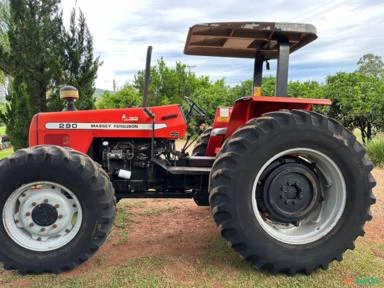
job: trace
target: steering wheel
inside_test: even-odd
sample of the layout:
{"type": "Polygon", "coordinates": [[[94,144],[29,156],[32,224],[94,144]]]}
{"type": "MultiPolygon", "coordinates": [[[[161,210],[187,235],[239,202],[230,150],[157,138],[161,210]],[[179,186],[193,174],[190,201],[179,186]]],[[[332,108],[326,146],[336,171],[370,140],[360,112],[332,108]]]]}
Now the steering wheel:
{"type": "Polygon", "coordinates": [[[185,96],[186,97],[184,97],[191,110],[193,110],[198,113],[200,117],[206,118],[207,116],[207,112],[202,108],[194,101],[190,98],[185,96]]]}

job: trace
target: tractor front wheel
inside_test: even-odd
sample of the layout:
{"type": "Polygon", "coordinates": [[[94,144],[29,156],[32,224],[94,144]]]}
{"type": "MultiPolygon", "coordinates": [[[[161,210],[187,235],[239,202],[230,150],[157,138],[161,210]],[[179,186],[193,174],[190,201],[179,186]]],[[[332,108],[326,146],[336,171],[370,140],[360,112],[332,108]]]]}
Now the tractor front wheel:
{"type": "Polygon", "coordinates": [[[225,143],[213,166],[210,177],[210,204],[214,218],[223,236],[236,251],[254,266],[275,273],[295,274],[300,273],[308,274],[319,268],[327,269],[329,262],[335,259],[340,261],[345,250],[354,248],[354,240],[360,235],[364,235],[363,224],[371,218],[369,210],[375,199],[372,192],[375,182],[370,173],[372,165],[366,158],[364,149],[356,140],[352,134],[335,121],[317,113],[297,110],[267,113],[262,117],[251,120],[243,127],[236,131],[225,143]]]}
{"type": "Polygon", "coordinates": [[[0,259],[6,269],[16,269],[22,272],[30,273],[59,272],[73,268],[93,255],[105,240],[113,224],[115,208],[114,189],[107,176],[96,163],[86,155],[68,148],[48,145],[19,150],[10,157],[0,161],[0,210],[2,214],[2,220],[0,224],[0,259]]]}
{"type": "Polygon", "coordinates": [[[212,127],[208,127],[207,129],[203,131],[204,132],[200,134],[197,140],[197,142],[193,149],[192,154],[194,156],[205,156],[206,154],[207,149],[210,136],[212,129],[212,127]]]}

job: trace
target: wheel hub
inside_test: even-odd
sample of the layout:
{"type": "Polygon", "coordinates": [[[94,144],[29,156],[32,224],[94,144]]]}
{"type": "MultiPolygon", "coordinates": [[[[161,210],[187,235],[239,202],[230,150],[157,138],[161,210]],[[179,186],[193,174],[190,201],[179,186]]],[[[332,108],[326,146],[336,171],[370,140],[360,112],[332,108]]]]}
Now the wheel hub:
{"type": "Polygon", "coordinates": [[[263,195],[263,203],[268,213],[272,219],[285,223],[290,223],[298,221],[304,218],[316,208],[319,202],[320,196],[320,191],[318,177],[310,167],[298,159],[297,160],[284,162],[274,167],[272,171],[267,171],[270,173],[264,177],[264,184],[262,193],[263,195]]]}
{"type": "Polygon", "coordinates": [[[57,221],[58,215],[57,209],[53,206],[49,204],[44,203],[37,205],[32,211],[32,218],[34,222],[40,226],[46,227],[51,225],[57,221]]]}
{"type": "Polygon", "coordinates": [[[65,187],[59,184],[51,182],[34,182],[23,185],[14,191],[8,198],[3,209],[3,223],[9,236],[18,244],[23,247],[35,251],[50,251],[61,247],[70,242],[80,229],[82,218],[82,213],[80,204],[75,194],[65,187]]]}

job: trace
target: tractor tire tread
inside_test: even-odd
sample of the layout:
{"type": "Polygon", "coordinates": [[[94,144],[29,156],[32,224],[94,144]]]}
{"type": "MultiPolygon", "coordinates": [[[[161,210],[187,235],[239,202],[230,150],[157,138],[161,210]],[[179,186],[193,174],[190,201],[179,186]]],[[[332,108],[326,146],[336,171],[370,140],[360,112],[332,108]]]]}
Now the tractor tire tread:
{"type": "Polygon", "coordinates": [[[345,250],[354,248],[354,242],[357,237],[364,234],[363,226],[365,222],[371,220],[370,211],[370,207],[376,200],[372,192],[372,189],[376,183],[370,172],[373,167],[371,162],[366,158],[365,151],[362,145],[358,143],[352,133],[348,132],[337,122],[318,113],[299,110],[283,110],[279,111],[267,113],[261,117],[249,120],[243,127],[238,129],[224,144],[212,168],[209,186],[209,200],[213,217],[219,229],[222,236],[228,241],[229,245],[235,249],[242,258],[251,263],[251,265],[260,269],[267,270],[273,274],[282,273],[289,275],[293,275],[299,273],[309,274],[320,268],[326,270],[330,261],[335,260],[340,261],[345,250]],[[271,262],[267,262],[260,258],[257,252],[251,251],[248,246],[247,241],[238,229],[239,225],[238,220],[234,214],[236,213],[234,206],[233,195],[229,190],[227,185],[236,174],[236,165],[232,165],[237,161],[239,155],[244,155],[249,144],[256,143],[260,140],[267,137],[269,133],[276,129],[283,129],[287,126],[301,128],[309,127],[331,135],[337,139],[352,153],[359,155],[361,161],[367,173],[367,180],[369,191],[366,203],[363,203],[365,211],[365,216],[361,217],[360,230],[349,243],[345,243],[345,249],[334,255],[328,259],[310,267],[293,268],[289,266],[281,266],[271,262]]]}

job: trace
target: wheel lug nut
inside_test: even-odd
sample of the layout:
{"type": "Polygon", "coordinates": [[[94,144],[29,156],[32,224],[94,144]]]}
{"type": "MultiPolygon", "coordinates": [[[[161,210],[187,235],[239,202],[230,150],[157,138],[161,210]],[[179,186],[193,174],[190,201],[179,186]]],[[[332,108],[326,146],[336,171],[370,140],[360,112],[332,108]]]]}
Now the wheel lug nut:
{"type": "Polygon", "coordinates": [[[19,220],[15,220],[15,223],[19,223],[19,220]]]}
{"type": "Polygon", "coordinates": [[[61,206],[58,204],[57,204],[53,207],[58,208],[61,206]]]}
{"type": "Polygon", "coordinates": [[[76,204],[73,204],[72,207],[76,207],[76,204]]]}
{"type": "Polygon", "coordinates": [[[65,229],[65,232],[68,233],[71,231],[69,229],[65,229]]]}
{"type": "Polygon", "coordinates": [[[26,213],[26,217],[30,216],[31,214],[32,213],[28,212],[26,213]]]}
{"type": "Polygon", "coordinates": [[[44,203],[48,203],[48,199],[44,199],[44,203]]]}
{"type": "Polygon", "coordinates": [[[57,228],[58,227],[57,224],[52,225],[52,228],[57,228]]]}
{"type": "Polygon", "coordinates": [[[34,202],[30,205],[35,206],[36,206],[36,202],[34,202]]]}
{"type": "Polygon", "coordinates": [[[41,237],[39,237],[38,236],[37,241],[41,241],[41,237]]]}
{"type": "Polygon", "coordinates": [[[29,227],[33,227],[34,225],[34,223],[30,223],[29,226],[29,227]]]}
{"type": "Polygon", "coordinates": [[[27,195],[24,193],[22,193],[21,196],[24,197],[27,195]]]}
{"type": "Polygon", "coordinates": [[[60,219],[63,218],[63,215],[58,215],[59,220],[60,219]]]}
{"type": "Polygon", "coordinates": [[[40,231],[43,232],[45,231],[45,228],[41,228],[40,231]]]}

